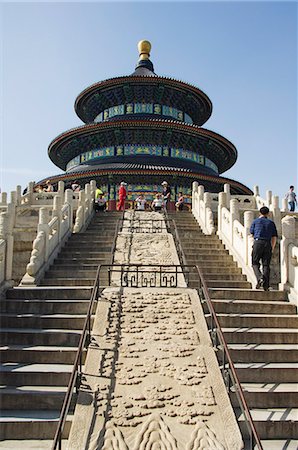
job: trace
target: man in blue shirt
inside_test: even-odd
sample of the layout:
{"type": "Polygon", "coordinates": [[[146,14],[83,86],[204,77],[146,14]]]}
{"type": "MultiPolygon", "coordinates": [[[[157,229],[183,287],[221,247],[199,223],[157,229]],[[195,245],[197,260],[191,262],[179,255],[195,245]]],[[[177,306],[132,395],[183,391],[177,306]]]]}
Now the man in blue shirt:
{"type": "Polygon", "coordinates": [[[252,252],[252,265],[257,281],[256,290],[262,287],[265,291],[269,290],[270,268],[270,264],[272,253],[275,247],[277,239],[277,231],[274,222],[268,218],[269,210],[265,205],[260,210],[260,216],[251,223],[250,232],[254,238],[254,242],[252,252]],[[260,270],[260,260],[262,263],[263,274],[260,270]]]}

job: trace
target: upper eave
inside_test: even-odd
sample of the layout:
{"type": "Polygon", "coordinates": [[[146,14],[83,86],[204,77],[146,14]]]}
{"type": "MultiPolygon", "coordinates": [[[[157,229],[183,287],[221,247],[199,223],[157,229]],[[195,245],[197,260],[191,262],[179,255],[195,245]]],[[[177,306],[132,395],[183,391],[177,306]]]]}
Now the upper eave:
{"type": "Polygon", "coordinates": [[[146,102],[154,102],[181,109],[192,117],[195,124],[200,125],[204,124],[209,118],[212,112],[212,103],[208,96],[202,91],[196,87],[188,83],[171,78],[156,76],[123,76],[105,80],[94,84],[84,90],[80,93],[75,101],[75,109],[76,113],[83,122],[88,123],[92,122],[97,114],[110,107],[135,101],[146,102]],[[145,89],[139,89],[142,85],[145,89]]]}
{"type": "Polygon", "coordinates": [[[232,167],[236,161],[237,157],[237,151],[234,145],[222,136],[212,131],[196,126],[172,120],[158,119],[150,119],[146,120],[135,120],[111,121],[89,124],[74,128],[57,136],[49,145],[48,152],[50,158],[54,164],[65,171],[68,162],[79,154],[99,146],[103,147],[115,145],[143,144],[148,145],[167,145],[170,147],[180,147],[199,152],[213,161],[217,166],[220,174],[224,172],[232,167]]]}

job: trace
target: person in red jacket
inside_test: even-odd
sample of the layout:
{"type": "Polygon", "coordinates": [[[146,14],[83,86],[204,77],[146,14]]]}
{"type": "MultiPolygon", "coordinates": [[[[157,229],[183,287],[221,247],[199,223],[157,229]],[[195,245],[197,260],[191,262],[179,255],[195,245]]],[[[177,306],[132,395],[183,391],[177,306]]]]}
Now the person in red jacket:
{"type": "Polygon", "coordinates": [[[120,187],[118,192],[119,200],[117,207],[117,209],[118,211],[123,210],[125,209],[125,205],[126,193],[127,195],[125,186],[127,185],[123,180],[120,184],[120,187]]]}

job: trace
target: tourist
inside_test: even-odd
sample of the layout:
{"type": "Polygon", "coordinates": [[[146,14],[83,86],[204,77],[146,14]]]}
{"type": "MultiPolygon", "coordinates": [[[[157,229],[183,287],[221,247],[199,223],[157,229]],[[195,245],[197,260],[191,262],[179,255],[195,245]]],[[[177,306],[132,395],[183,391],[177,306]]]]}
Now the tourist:
{"type": "Polygon", "coordinates": [[[73,192],[79,192],[81,189],[81,187],[77,180],[75,180],[71,185],[71,190],[72,188],[73,192]]]}
{"type": "Polygon", "coordinates": [[[140,211],[141,210],[143,210],[144,212],[146,205],[146,200],[143,194],[140,194],[135,200],[136,205],[136,209],[140,211]]]}
{"type": "Polygon", "coordinates": [[[297,206],[297,199],[296,195],[294,191],[294,186],[291,185],[288,192],[286,193],[285,198],[287,199],[289,206],[290,213],[295,211],[295,203],[297,206]]]}
{"type": "Polygon", "coordinates": [[[260,207],[260,216],[251,223],[250,232],[254,238],[254,242],[252,252],[252,266],[257,280],[256,289],[262,288],[266,291],[269,291],[270,271],[270,263],[273,251],[275,247],[277,239],[277,231],[274,222],[268,218],[269,210],[266,206],[260,207]],[[260,270],[260,260],[262,263],[262,273],[260,270]]]}
{"type": "Polygon", "coordinates": [[[155,211],[161,211],[164,206],[164,201],[162,195],[159,193],[157,193],[154,200],[153,200],[151,204],[151,208],[155,211]]]}
{"type": "Polygon", "coordinates": [[[44,194],[44,189],[42,185],[37,185],[36,187],[35,185],[34,192],[38,194],[36,197],[36,199],[43,199],[44,197],[43,192],[44,194]]]}
{"type": "Polygon", "coordinates": [[[178,197],[178,199],[175,205],[176,206],[176,210],[178,211],[182,211],[184,206],[184,197],[182,192],[179,192],[178,197]]]}
{"type": "Polygon", "coordinates": [[[53,192],[54,190],[54,188],[49,179],[48,181],[47,179],[46,184],[46,185],[44,189],[44,192],[53,192]]]}
{"type": "Polygon", "coordinates": [[[106,211],[107,206],[107,202],[106,198],[105,198],[103,193],[102,193],[100,194],[99,194],[98,198],[95,199],[94,206],[95,212],[102,211],[106,211]]]}
{"type": "Polygon", "coordinates": [[[171,194],[171,190],[167,182],[165,181],[163,181],[162,184],[162,192],[163,198],[164,208],[167,209],[167,203],[170,199],[171,194]]]}
{"type": "Polygon", "coordinates": [[[99,195],[103,194],[103,191],[99,188],[101,187],[97,187],[95,193],[95,199],[99,198],[99,195]]]}
{"type": "Polygon", "coordinates": [[[45,192],[44,191],[44,187],[43,189],[42,185],[38,185],[34,188],[34,192],[39,193],[45,192]]]}
{"type": "Polygon", "coordinates": [[[118,211],[125,210],[125,202],[127,193],[126,190],[125,186],[128,184],[123,181],[120,183],[119,192],[118,190],[119,203],[118,201],[117,209],[118,211]]]}

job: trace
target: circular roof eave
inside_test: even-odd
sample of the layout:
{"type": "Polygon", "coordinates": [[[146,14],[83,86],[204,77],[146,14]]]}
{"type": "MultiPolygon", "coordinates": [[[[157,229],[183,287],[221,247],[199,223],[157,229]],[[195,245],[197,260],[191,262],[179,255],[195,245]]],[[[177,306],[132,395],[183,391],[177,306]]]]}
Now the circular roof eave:
{"type": "Polygon", "coordinates": [[[116,168],[112,170],[96,168],[92,170],[86,168],[86,170],[74,171],[70,173],[56,175],[45,178],[37,182],[36,185],[40,184],[44,184],[47,179],[50,179],[52,183],[56,183],[61,180],[66,181],[77,180],[99,176],[118,175],[120,180],[126,177],[124,176],[134,175],[137,173],[142,176],[158,175],[163,177],[177,175],[184,178],[189,179],[192,181],[196,181],[200,180],[223,185],[227,183],[231,185],[231,192],[233,188],[238,190],[241,195],[252,195],[253,193],[251,189],[239,182],[229,178],[223,177],[218,177],[206,174],[196,172],[180,171],[176,171],[171,168],[156,167],[154,170],[150,169],[116,168]]]}
{"type": "MultiPolygon", "coordinates": [[[[206,94],[194,85],[172,78],[158,76],[154,77],[148,76],[123,76],[108,79],[93,84],[82,91],[77,97],[74,105],[75,111],[79,118],[84,122],[89,122],[83,109],[85,103],[89,100],[92,95],[96,95],[99,91],[108,90],[118,87],[123,87],[128,83],[134,85],[147,83],[152,85],[153,84],[158,85],[162,84],[172,88],[174,87],[184,91],[186,90],[196,98],[199,102],[203,103],[206,111],[203,120],[200,121],[200,125],[206,122],[212,114],[212,102],[206,94]]],[[[117,106],[112,104],[109,106],[117,106]]]]}
{"type": "MultiPolygon", "coordinates": [[[[172,120],[156,119],[145,120],[125,121],[93,123],[74,128],[57,136],[50,144],[48,148],[48,153],[50,158],[53,163],[64,171],[68,162],[83,151],[83,145],[79,146],[81,151],[73,151],[71,154],[71,143],[73,140],[73,147],[79,143],[75,142],[84,137],[90,139],[95,136],[102,136],[106,133],[112,133],[109,139],[109,145],[128,145],[134,142],[117,142],[118,138],[113,133],[124,132],[130,130],[134,131],[153,130],[159,131],[160,130],[168,135],[177,134],[183,136],[187,135],[196,139],[202,138],[205,143],[200,145],[210,146],[204,149],[204,155],[210,158],[217,166],[220,174],[231,168],[237,160],[237,151],[234,145],[224,137],[212,131],[196,126],[172,120]],[[70,148],[65,153],[65,155],[61,154],[61,149],[68,143],[70,148]],[[220,156],[216,151],[222,152],[220,156]],[[115,142],[110,142],[112,137],[115,142]],[[222,160],[224,155],[225,161],[222,160]]],[[[159,142],[142,142],[141,139],[138,143],[161,145],[166,145],[159,142]]]]}

